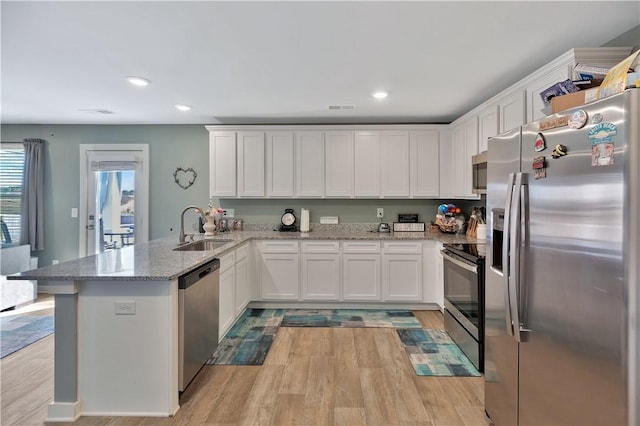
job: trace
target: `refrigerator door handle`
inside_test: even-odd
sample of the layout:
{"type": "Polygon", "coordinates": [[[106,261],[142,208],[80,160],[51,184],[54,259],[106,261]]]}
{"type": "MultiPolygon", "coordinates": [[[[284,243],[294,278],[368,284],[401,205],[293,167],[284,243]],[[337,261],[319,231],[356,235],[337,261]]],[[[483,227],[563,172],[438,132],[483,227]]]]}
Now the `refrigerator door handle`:
{"type": "Polygon", "coordinates": [[[514,335],[514,330],[511,312],[511,299],[509,289],[510,266],[509,261],[511,239],[510,238],[510,232],[511,214],[513,198],[513,188],[515,180],[515,173],[509,173],[507,181],[507,192],[506,197],[503,229],[505,230],[502,251],[503,283],[504,288],[505,310],[506,329],[510,337],[514,335]]]}
{"type": "Polygon", "coordinates": [[[524,202],[522,195],[523,186],[527,184],[527,175],[522,173],[515,174],[515,187],[513,193],[517,195],[512,199],[512,216],[509,235],[511,254],[509,268],[509,284],[510,306],[514,336],[517,342],[522,342],[520,331],[524,331],[521,326],[519,309],[520,305],[520,266],[521,246],[522,240],[521,235],[522,225],[522,210],[524,202]]]}

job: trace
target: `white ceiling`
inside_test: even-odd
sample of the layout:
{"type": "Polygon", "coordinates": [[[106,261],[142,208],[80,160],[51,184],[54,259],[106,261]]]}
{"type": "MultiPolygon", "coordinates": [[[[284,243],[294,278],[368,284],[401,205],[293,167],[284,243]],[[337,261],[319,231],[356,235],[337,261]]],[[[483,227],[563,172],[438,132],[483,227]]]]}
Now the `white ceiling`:
{"type": "Polygon", "coordinates": [[[640,2],[575,2],[434,2],[311,2],[117,1],[113,2],[1,1],[1,123],[159,124],[164,123],[384,123],[396,122],[447,123],[572,47],[600,46],[640,23],[640,2]],[[124,78],[131,75],[147,77],[153,84],[145,88],[132,87],[124,78]],[[372,91],[385,88],[390,96],[382,102],[371,98],[372,91]],[[354,111],[329,111],[328,105],[357,105],[354,111]],[[178,103],[192,105],[191,112],[180,112],[172,106],[178,103]],[[94,109],[113,111],[108,115],[80,111],[94,109]]]}

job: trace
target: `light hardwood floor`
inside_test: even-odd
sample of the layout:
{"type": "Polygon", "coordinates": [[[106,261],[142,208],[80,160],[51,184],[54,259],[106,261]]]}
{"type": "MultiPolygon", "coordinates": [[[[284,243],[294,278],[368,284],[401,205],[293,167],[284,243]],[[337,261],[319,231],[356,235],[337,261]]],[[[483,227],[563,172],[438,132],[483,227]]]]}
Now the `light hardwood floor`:
{"type": "MultiPolygon", "coordinates": [[[[180,398],[180,409],[174,418],[81,417],[74,425],[333,425],[489,425],[483,410],[483,378],[421,377],[416,376],[394,329],[338,328],[280,328],[263,366],[205,366],[180,398]]],[[[1,360],[1,425],[42,425],[46,416],[46,408],[53,396],[53,335],[1,360]]],[[[424,328],[442,328],[442,317],[439,312],[415,311],[424,328]]]]}

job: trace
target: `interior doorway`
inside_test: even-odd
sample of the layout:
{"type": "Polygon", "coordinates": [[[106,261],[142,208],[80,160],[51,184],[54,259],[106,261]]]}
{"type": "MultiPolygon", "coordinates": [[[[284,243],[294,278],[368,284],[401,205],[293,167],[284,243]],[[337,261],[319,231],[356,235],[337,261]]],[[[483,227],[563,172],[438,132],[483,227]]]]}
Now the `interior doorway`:
{"type": "Polygon", "coordinates": [[[79,255],[82,257],[142,242],[148,241],[148,185],[149,177],[148,144],[98,144],[94,145],[82,144],[80,148],[80,232],[79,255]]]}

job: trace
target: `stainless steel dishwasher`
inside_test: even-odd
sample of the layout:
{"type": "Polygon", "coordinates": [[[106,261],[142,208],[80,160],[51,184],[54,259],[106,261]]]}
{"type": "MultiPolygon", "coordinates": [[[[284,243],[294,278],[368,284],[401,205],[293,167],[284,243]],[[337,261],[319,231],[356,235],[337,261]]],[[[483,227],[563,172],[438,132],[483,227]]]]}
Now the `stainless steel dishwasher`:
{"type": "Polygon", "coordinates": [[[179,316],[179,391],[183,391],[203,366],[218,346],[219,300],[219,271],[220,263],[219,259],[215,259],[180,277],[178,282],[179,316]]]}

